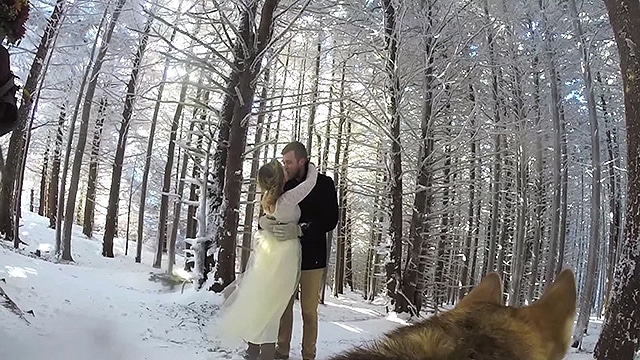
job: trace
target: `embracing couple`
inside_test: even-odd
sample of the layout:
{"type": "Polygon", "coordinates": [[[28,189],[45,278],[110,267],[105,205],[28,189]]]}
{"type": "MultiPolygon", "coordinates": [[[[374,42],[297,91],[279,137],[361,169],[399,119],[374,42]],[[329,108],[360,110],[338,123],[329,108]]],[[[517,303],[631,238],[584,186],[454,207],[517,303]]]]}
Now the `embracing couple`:
{"type": "Polygon", "coordinates": [[[293,325],[293,305],[296,293],[300,290],[300,303],[303,321],[302,352],[303,360],[313,360],[316,356],[316,345],[318,330],[318,310],[323,274],[327,264],[327,233],[334,229],[338,220],[338,208],[336,192],[332,179],[319,173],[315,166],[309,162],[306,148],[301,142],[291,142],[282,151],[283,159],[282,164],[275,160],[262,166],[258,171],[257,182],[262,192],[261,204],[265,214],[259,220],[259,229],[254,236],[250,258],[245,272],[224,290],[225,301],[222,307],[218,330],[223,337],[241,339],[248,343],[244,359],[257,360],[288,359],[293,325]]]}

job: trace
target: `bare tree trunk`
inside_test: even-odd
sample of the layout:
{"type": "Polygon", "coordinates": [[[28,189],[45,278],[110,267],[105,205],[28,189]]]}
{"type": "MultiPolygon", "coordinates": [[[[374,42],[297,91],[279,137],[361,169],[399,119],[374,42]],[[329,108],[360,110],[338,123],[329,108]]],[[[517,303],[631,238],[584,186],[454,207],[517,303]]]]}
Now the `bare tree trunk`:
{"type": "MultiPolygon", "coordinates": [[[[561,198],[560,215],[559,244],[558,261],[556,264],[556,274],[560,272],[565,265],[564,256],[565,258],[568,215],[568,166],[567,139],[565,113],[563,105],[561,101],[560,106],[560,111],[561,147],[561,198]]],[[[558,77],[558,83],[563,82],[559,74],[558,77]]]]}
{"type": "Polygon", "coordinates": [[[97,185],[97,179],[100,154],[100,147],[103,127],[106,115],[107,102],[107,98],[103,97],[100,101],[98,113],[98,116],[95,123],[88,177],[86,197],[84,210],[83,225],[83,234],[90,238],[92,237],[93,232],[95,209],[95,205],[97,185]]]}
{"type": "MultiPolygon", "coordinates": [[[[198,226],[196,218],[197,214],[197,206],[189,205],[187,212],[186,237],[189,238],[195,238],[197,235],[198,226]]],[[[207,118],[206,112],[202,111],[200,118],[200,123],[198,126],[198,134],[196,142],[196,146],[199,150],[202,148],[204,125],[207,118]]],[[[197,192],[198,186],[197,184],[191,184],[190,188],[189,203],[199,202],[199,196],[197,192]]],[[[201,173],[200,164],[194,162],[191,176],[193,180],[199,178],[201,173]]],[[[208,90],[204,90],[202,96],[198,98],[205,104],[208,104],[210,93],[208,90]]],[[[194,110],[194,116],[197,116],[196,112],[194,110]]],[[[190,244],[187,244],[187,248],[189,248],[190,244]]]]}
{"type": "MultiPolygon", "coordinates": [[[[199,202],[198,189],[198,184],[197,180],[200,176],[201,171],[202,149],[207,120],[208,111],[204,109],[202,105],[207,105],[209,100],[210,91],[204,88],[205,75],[199,77],[196,93],[196,106],[194,106],[192,114],[192,124],[189,129],[189,141],[192,141],[192,136],[196,136],[195,145],[192,142],[185,151],[185,156],[193,159],[193,163],[191,175],[189,199],[185,202],[188,204],[187,211],[185,245],[185,262],[184,267],[185,271],[192,271],[194,266],[194,260],[193,256],[194,252],[192,248],[193,240],[197,237],[198,225],[196,215],[199,202]]],[[[206,61],[210,61],[208,57],[206,61]]],[[[183,175],[181,178],[185,180],[183,175]]]]}
{"type": "Polygon", "coordinates": [[[568,4],[573,21],[574,29],[582,57],[582,75],[585,87],[584,94],[586,98],[589,118],[591,141],[592,172],[590,222],[590,236],[586,270],[587,276],[583,290],[580,294],[579,310],[573,337],[573,347],[581,347],[583,337],[587,330],[594,299],[594,291],[596,279],[597,262],[599,255],[600,242],[601,200],[601,178],[600,141],[596,105],[590,63],[588,44],[585,40],[577,10],[575,0],[569,0],[568,4]]]}
{"type": "Polygon", "coordinates": [[[351,249],[350,250],[349,233],[350,221],[349,212],[348,183],[348,172],[349,152],[351,132],[351,121],[346,119],[350,116],[346,113],[343,113],[344,124],[341,125],[346,127],[344,134],[344,141],[345,145],[342,153],[341,164],[339,168],[340,175],[338,185],[339,190],[340,214],[340,219],[338,241],[338,247],[341,258],[336,260],[336,266],[340,259],[340,264],[339,273],[337,265],[336,275],[339,277],[340,282],[339,293],[343,294],[343,289],[345,285],[350,287],[350,290],[353,290],[351,249]]]}
{"type": "MultiPolygon", "coordinates": [[[[185,179],[189,161],[189,157],[186,151],[185,152],[180,169],[178,173],[178,187],[176,191],[176,198],[173,204],[173,217],[170,236],[169,234],[168,253],[167,275],[173,274],[173,268],[175,264],[177,235],[180,224],[180,220],[182,208],[185,183],[185,179]]],[[[192,136],[197,122],[196,113],[194,111],[194,117],[190,124],[187,137],[187,147],[192,147],[192,136]]],[[[198,91],[201,91],[202,83],[203,82],[199,81],[199,87],[198,91]]]]}
{"type": "MultiPolygon", "coordinates": [[[[325,126],[324,141],[324,147],[322,151],[322,158],[320,161],[320,171],[324,174],[326,174],[329,161],[329,147],[331,140],[331,125],[333,109],[333,79],[335,78],[336,64],[335,56],[332,61],[331,70],[331,80],[329,86],[329,100],[331,100],[328,105],[327,114],[327,122],[325,126]]],[[[329,274],[329,266],[326,266],[322,275],[322,290],[320,296],[320,304],[324,304],[325,293],[327,286],[327,278],[329,274]]],[[[331,256],[331,247],[333,243],[333,231],[327,232],[327,264],[329,264],[329,259],[331,256]]],[[[342,67],[343,74],[347,63],[346,62],[343,62],[342,67]]],[[[320,146],[320,141],[318,141],[318,146],[320,146]]],[[[344,82],[344,76],[341,81],[344,82]]],[[[344,86],[343,86],[340,88],[344,90],[344,86]]]]}
{"type": "MultiPolygon", "coordinates": [[[[100,71],[104,61],[116,24],[126,0],[119,0],[113,13],[92,70],[89,83],[86,92],[78,138],[78,141],[74,155],[72,171],[69,187],[69,196],[67,200],[65,210],[64,227],[62,241],[62,258],[71,262],[71,241],[74,213],[74,209],[78,190],[81,166],[85,148],[91,109],[100,71]]],[[[73,133],[73,127],[69,130],[73,133]]],[[[62,207],[61,203],[58,207],[62,207]]]]}
{"type": "Polygon", "coordinates": [[[66,120],[66,116],[65,105],[63,105],[60,112],[53,154],[51,176],[51,182],[49,187],[48,200],[49,206],[48,210],[49,224],[49,228],[55,228],[56,224],[58,211],[57,207],[58,203],[58,186],[60,178],[61,150],[63,139],[64,124],[66,120]]]}
{"type": "MultiPolygon", "coordinates": [[[[340,165],[340,156],[344,155],[342,151],[342,145],[344,126],[346,120],[345,105],[344,100],[340,100],[338,132],[336,139],[336,150],[334,160],[335,171],[334,172],[334,182],[338,188],[338,196],[340,215],[337,235],[336,240],[336,258],[334,266],[334,277],[333,296],[336,297],[340,294],[344,294],[344,269],[345,255],[344,234],[343,225],[345,221],[343,217],[344,213],[344,191],[342,185],[342,174],[340,165]]],[[[344,97],[346,61],[343,65],[340,88],[341,99],[344,97]]]]}
{"type": "Polygon", "coordinates": [[[51,51],[53,40],[59,29],[59,24],[64,11],[65,0],[58,0],[49,19],[39,44],[23,89],[21,90],[22,98],[17,114],[17,124],[11,135],[5,164],[3,170],[0,197],[0,233],[4,233],[8,240],[14,240],[14,229],[13,222],[15,212],[19,210],[15,208],[15,199],[21,195],[16,193],[17,176],[21,174],[19,170],[22,157],[21,152],[24,148],[27,123],[30,114],[37,88],[40,82],[47,54],[51,51]]]}
{"type": "Polygon", "coordinates": [[[162,254],[167,248],[167,229],[169,201],[169,194],[171,187],[172,170],[175,152],[177,134],[189,85],[188,79],[189,70],[183,81],[179,97],[179,101],[175,111],[171,127],[169,140],[167,160],[164,171],[160,213],[158,223],[158,238],[156,246],[156,252],[153,265],[154,268],[161,268],[162,258],[162,254]]]}
{"type": "MultiPolygon", "coordinates": [[[[299,141],[301,137],[301,125],[302,121],[301,116],[301,110],[303,106],[306,80],[304,76],[300,76],[298,83],[298,87],[296,92],[297,96],[297,103],[294,112],[294,125],[292,129],[292,136],[291,141],[299,141]]],[[[307,67],[308,47],[304,43],[304,53],[302,57],[302,67],[300,71],[301,74],[305,74],[307,71],[307,67]]],[[[309,152],[312,149],[308,148],[309,152]]]]}
{"type": "MultiPolygon", "coordinates": [[[[345,220],[345,285],[350,288],[348,289],[352,292],[356,290],[354,286],[353,262],[352,223],[352,215],[351,204],[349,203],[347,198],[345,202],[345,211],[346,215],[345,220]]],[[[351,123],[346,126],[349,128],[351,123]]]]}
{"type": "Polygon", "coordinates": [[[49,164],[49,158],[50,150],[52,146],[51,141],[51,135],[49,135],[47,139],[47,143],[45,151],[43,158],[43,164],[41,172],[40,191],[39,202],[38,215],[43,217],[47,213],[46,209],[47,205],[47,194],[48,196],[47,187],[47,180],[49,164]]]}
{"type": "MultiPolygon", "coordinates": [[[[477,151],[476,134],[478,130],[475,120],[475,113],[471,113],[469,117],[471,136],[470,142],[469,177],[469,200],[467,222],[468,227],[465,239],[463,251],[464,257],[464,262],[462,267],[461,280],[462,287],[459,293],[461,299],[470,289],[474,277],[470,276],[472,267],[472,254],[471,254],[473,234],[478,220],[474,218],[474,207],[477,206],[475,197],[476,191],[476,178],[477,174],[476,163],[477,151]]],[[[474,109],[476,105],[475,96],[475,92],[472,84],[469,84],[469,99],[474,109]]]]}
{"type": "Polygon", "coordinates": [[[134,190],[134,185],[136,170],[137,160],[132,168],[130,181],[129,186],[129,193],[127,209],[127,221],[125,239],[125,256],[127,256],[129,251],[130,229],[132,201],[134,190]]]}
{"type": "Polygon", "coordinates": [[[139,73],[142,61],[147,44],[151,27],[154,18],[150,16],[146,22],[138,48],[133,60],[131,76],[127,85],[127,89],[123,112],[123,119],[121,123],[113,168],[105,226],[102,255],[110,258],[114,258],[113,247],[113,241],[116,234],[116,225],[118,221],[119,209],[120,186],[126,146],[128,134],[131,124],[131,119],[135,104],[139,73]]]}
{"type": "MultiPolygon", "coordinates": [[[[499,97],[499,92],[500,86],[498,82],[497,66],[495,51],[493,28],[490,24],[486,30],[487,43],[489,51],[491,74],[492,97],[493,105],[493,113],[496,130],[494,137],[494,146],[495,158],[493,162],[492,173],[493,177],[492,181],[491,196],[491,209],[489,239],[489,246],[484,273],[495,270],[496,266],[496,262],[498,235],[498,225],[501,187],[502,139],[500,132],[502,128],[499,97]]],[[[486,21],[490,22],[488,0],[484,0],[483,8],[486,21]]]]}
{"type": "Polygon", "coordinates": [[[548,68],[548,72],[551,94],[551,108],[554,132],[554,151],[553,174],[553,201],[551,209],[552,213],[552,220],[550,232],[548,259],[546,266],[545,279],[545,288],[553,283],[557,262],[560,222],[561,192],[562,168],[562,158],[561,147],[562,141],[561,122],[559,110],[560,104],[560,98],[557,80],[557,73],[552,45],[553,35],[549,29],[549,25],[547,20],[546,9],[540,1],[542,16],[542,23],[541,27],[546,39],[544,49],[547,54],[548,68]]]}
{"type": "Polygon", "coordinates": [[[56,201],[49,206],[54,209],[49,218],[53,219],[50,226],[55,228],[55,243],[56,253],[59,253],[62,246],[62,224],[65,200],[66,188],[66,183],[75,129],[75,125],[87,82],[92,68],[95,52],[98,47],[98,42],[102,28],[107,18],[109,7],[105,7],[100,23],[98,26],[97,31],[89,58],[89,62],[86,66],[75,103],[74,107],[74,111],[70,120],[69,129],[67,136],[67,142],[65,148],[65,154],[59,189],[56,186],[52,191],[57,191],[56,201]]]}
{"type": "Polygon", "coordinates": [[[400,144],[400,115],[398,107],[400,100],[400,80],[397,71],[398,49],[398,30],[396,24],[396,12],[391,0],[382,0],[384,16],[384,28],[386,52],[385,71],[388,78],[387,90],[388,94],[387,114],[391,145],[389,156],[390,160],[389,189],[391,201],[390,208],[391,215],[390,224],[390,258],[386,265],[387,277],[387,292],[396,310],[400,310],[400,296],[402,296],[400,289],[402,278],[401,265],[402,259],[403,211],[402,200],[403,196],[402,177],[402,156],[400,144]]]}
{"type": "Polygon", "coordinates": [[[434,40],[432,32],[432,4],[429,0],[423,7],[424,15],[427,23],[423,25],[422,33],[425,43],[425,50],[426,62],[423,77],[423,95],[420,132],[420,139],[417,162],[417,172],[416,191],[412,211],[406,265],[402,281],[402,289],[404,297],[400,299],[400,311],[409,313],[413,316],[417,316],[423,300],[423,294],[417,291],[418,277],[424,277],[424,274],[417,272],[425,240],[430,230],[427,218],[431,212],[433,175],[433,166],[434,139],[432,134],[434,117],[433,110],[433,88],[434,58],[435,48],[433,44],[434,40]]]}
{"type": "MultiPolygon", "coordinates": [[[[138,211],[137,240],[135,262],[140,264],[141,260],[144,232],[144,218],[146,203],[146,199],[153,147],[158,117],[164,90],[168,74],[169,69],[171,65],[169,56],[167,56],[165,60],[164,68],[161,81],[158,88],[158,92],[154,107],[154,111],[152,116],[146,152],[145,161],[141,186],[140,203],[138,211]]],[[[173,43],[177,33],[177,29],[175,26],[169,39],[169,43],[173,43]]]]}
{"type": "Polygon", "coordinates": [[[638,294],[640,290],[640,92],[640,20],[640,2],[627,0],[605,0],[620,56],[620,64],[623,83],[627,132],[627,171],[628,171],[625,238],[615,272],[611,301],[606,311],[605,320],[600,337],[596,345],[594,357],[599,360],[612,359],[633,359],[635,353],[639,350],[640,336],[640,306],[638,294]]]}
{"type": "Polygon", "coordinates": [[[280,130],[283,117],[283,104],[286,93],[287,86],[289,73],[290,70],[289,67],[291,56],[291,52],[292,42],[289,42],[286,54],[280,56],[285,56],[285,62],[283,68],[283,77],[279,104],[278,107],[278,112],[276,124],[275,133],[273,138],[274,142],[272,158],[276,158],[277,156],[279,138],[280,134],[280,130]]]}
{"type": "Polygon", "coordinates": [[[307,136],[306,147],[310,153],[312,149],[312,140],[315,127],[315,120],[316,116],[318,92],[320,73],[320,69],[322,46],[322,33],[319,33],[317,43],[317,53],[315,58],[314,67],[314,75],[311,93],[310,108],[310,112],[307,129],[307,136]]]}
{"type": "Polygon", "coordinates": [[[262,140],[262,134],[264,125],[265,113],[267,102],[268,90],[270,83],[270,70],[266,67],[264,75],[264,83],[263,83],[260,97],[259,116],[257,117],[255,134],[254,139],[254,151],[252,155],[252,159],[247,197],[247,201],[243,229],[241,257],[241,271],[244,272],[248,263],[250,252],[252,233],[252,228],[254,219],[257,184],[257,175],[260,159],[260,148],[258,147],[262,140]]]}
{"type": "MultiPolygon", "coordinates": [[[[618,258],[617,248],[620,243],[622,218],[621,203],[621,186],[620,173],[616,169],[621,169],[621,164],[618,143],[618,136],[616,126],[612,124],[604,94],[600,94],[600,106],[605,121],[606,131],[606,140],[608,157],[607,166],[608,170],[609,196],[609,210],[612,216],[609,222],[609,235],[607,251],[607,258],[605,270],[606,275],[605,280],[606,288],[603,295],[604,299],[605,307],[609,300],[614,278],[613,280],[614,271],[618,258]]],[[[599,71],[596,75],[596,81],[601,85],[603,84],[599,71]]]]}
{"type": "Polygon", "coordinates": [[[255,85],[254,80],[260,71],[263,54],[271,38],[274,13],[279,0],[266,0],[262,6],[258,28],[256,34],[252,25],[256,18],[257,0],[244,10],[239,30],[240,34],[234,49],[234,61],[239,71],[232,74],[229,88],[237,90],[226,94],[235,94],[227,100],[233,105],[230,124],[228,154],[225,172],[224,196],[226,203],[223,210],[222,228],[225,229],[218,238],[218,263],[216,267],[216,278],[221,280],[214,285],[213,291],[219,292],[235,279],[235,252],[242,173],[243,156],[248,128],[246,118],[250,114],[255,91],[255,85]],[[255,44],[248,52],[242,44],[255,44]]]}
{"type": "MultiPolygon", "coordinates": [[[[334,88],[333,84],[334,82],[336,67],[336,60],[337,59],[333,58],[332,63],[331,80],[329,86],[329,98],[330,102],[328,103],[327,118],[325,127],[324,142],[321,161],[320,164],[321,172],[326,173],[328,165],[329,153],[331,136],[331,128],[333,108],[334,88]]],[[[329,239],[329,243],[331,242],[329,239]]]]}

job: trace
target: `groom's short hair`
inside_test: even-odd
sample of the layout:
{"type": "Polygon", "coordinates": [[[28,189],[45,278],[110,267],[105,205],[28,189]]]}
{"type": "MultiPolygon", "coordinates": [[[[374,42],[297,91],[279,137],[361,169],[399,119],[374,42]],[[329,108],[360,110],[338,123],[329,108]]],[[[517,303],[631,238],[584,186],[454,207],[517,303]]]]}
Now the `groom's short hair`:
{"type": "Polygon", "coordinates": [[[303,159],[308,160],[308,155],[306,147],[301,142],[295,141],[287,144],[284,148],[281,153],[283,155],[292,151],[293,151],[296,159],[298,160],[303,159]]]}

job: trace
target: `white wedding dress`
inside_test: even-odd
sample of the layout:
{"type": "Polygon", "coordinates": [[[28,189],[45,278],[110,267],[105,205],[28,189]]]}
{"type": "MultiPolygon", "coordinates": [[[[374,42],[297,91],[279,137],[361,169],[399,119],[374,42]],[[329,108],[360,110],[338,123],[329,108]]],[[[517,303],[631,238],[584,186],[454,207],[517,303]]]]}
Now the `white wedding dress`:
{"type": "MultiPolygon", "coordinates": [[[[276,343],[280,318],[297,288],[300,274],[301,248],[299,238],[282,241],[277,240],[271,233],[260,229],[255,234],[247,267],[244,273],[240,274],[223,292],[225,299],[216,331],[218,336],[230,343],[234,343],[244,340],[255,344],[276,343]]],[[[300,210],[298,203],[306,197],[315,185],[318,173],[314,166],[310,164],[306,180],[294,188],[282,194],[277,201],[273,215],[281,223],[298,223],[300,216],[300,210]]]]}

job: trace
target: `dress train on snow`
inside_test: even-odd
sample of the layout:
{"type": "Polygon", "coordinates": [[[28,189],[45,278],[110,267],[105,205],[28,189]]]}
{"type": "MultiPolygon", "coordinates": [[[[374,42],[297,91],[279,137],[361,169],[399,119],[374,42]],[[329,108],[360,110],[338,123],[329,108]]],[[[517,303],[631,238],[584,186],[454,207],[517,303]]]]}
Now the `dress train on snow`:
{"type": "Polygon", "coordinates": [[[221,308],[217,331],[217,335],[224,341],[231,343],[239,343],[243,340],[256,344],[273,343],[277,341],[278,330],[280,318],[294,293],[297,288],[300,274],[301,248],[299,239],[280,241],[267,231],[259,230],[255,235],[251,253],[246,270],[235,279],[223,292],[225,301],[221,308]]]}

